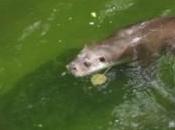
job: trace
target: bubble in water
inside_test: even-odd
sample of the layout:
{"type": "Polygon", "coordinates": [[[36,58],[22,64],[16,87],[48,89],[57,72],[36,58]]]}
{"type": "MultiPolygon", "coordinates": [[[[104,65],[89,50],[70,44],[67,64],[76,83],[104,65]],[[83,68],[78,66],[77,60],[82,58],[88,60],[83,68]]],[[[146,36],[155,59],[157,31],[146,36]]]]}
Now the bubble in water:
{"type": "Polygon", "coordinates": [[[170,121],[168,127],[171,128],[175,128],[175,121],[170,121]]]}
{"type": "Polygon", "coordinates": [[[90,13],[91,17],[96,18],[97,16],[96,12],[92,12],[90,13]]]}
{"type": "Polygon", "coordinates": [[[61,38],[60,40],[58,40],[59,43],[63,43],[62,42],[61,38]]]}
{"type": "Polygon", "coordinates": [[[72,17],[68,17],[68,21],[71,21],[73,18],[72,17]]]}
{"type": "Polygon", "coordinates": [[[95,25],[95,24],[92,20],[90,23],[89,21],[89,25],[95,25]]]}

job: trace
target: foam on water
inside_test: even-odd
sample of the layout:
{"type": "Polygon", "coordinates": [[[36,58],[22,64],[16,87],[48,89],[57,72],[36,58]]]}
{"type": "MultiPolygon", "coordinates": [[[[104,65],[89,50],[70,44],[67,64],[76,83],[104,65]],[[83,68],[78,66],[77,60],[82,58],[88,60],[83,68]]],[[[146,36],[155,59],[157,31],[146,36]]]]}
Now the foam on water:
{"type": "Polygon", "coordinates": [[[107,2],[103,10],[100,11],[99,14],[98,18],[101,24],[107,17],[110,17],[114,15],[118,12],[126,10],[134,5],[134,1],[132,0],[111,0],[113,1],[109,1],[108,4],[107,2]]]}
{"type": "MultiPolygon", "coordinates": [[[[119,105],[116,105],[116,106],[111,113],[113,119],[109,122],[109,126],[108,130],[124,130],[128,129],[133,130],[137,129],[138,130],[143,130],[148,127],[148,128],[152,128],[154,130],[166,129],[171,128],[169,129],[174,129],[175,125],[174,124],[174,113],[175,103],[174,90],[175,88],[171,87],[164,83],[162,79],[161,78],[161,69],[162,64],[165,65],[163,60],[166,60],[167,65],[169,61],[170,62],[170,64],[173,68],[174,64],[171,58],[170,59],[166,57],[165,59],[160,59],[156,65],[150,65],[146,70],[141,68],[140,66],[128,69],[128,74],[130,78],[128,81],[128,84],[125,85],[128,87],[128,91],[123,97],[125,101],[119,105]]],[[[175,72],[175,69],[171,70],[175,72]]]]}

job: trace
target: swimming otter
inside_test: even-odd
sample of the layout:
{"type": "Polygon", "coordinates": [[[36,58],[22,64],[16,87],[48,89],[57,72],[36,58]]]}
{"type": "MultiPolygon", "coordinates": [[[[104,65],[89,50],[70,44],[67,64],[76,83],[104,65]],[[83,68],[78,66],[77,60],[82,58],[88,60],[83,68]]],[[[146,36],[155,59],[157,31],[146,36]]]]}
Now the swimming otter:
{"type": "Polygon", "coordinates": [[[98,44],[89,46],[90,47],[85,47],[75,59],[68,65],[67,66],[68,70],[75,76],[85,76],[115,64],[116,62],[120,62],[126,59],[130,61],[142,59],[142,60],[146,60],[159,56],[160,52],[163,50],[170,50],[175,52],[175,17],[164,17],[162,18],[158,18],[154,19],[134,25],[131,26],[121,30],[114,34],[106,40],[102,41],[98,44]]]}

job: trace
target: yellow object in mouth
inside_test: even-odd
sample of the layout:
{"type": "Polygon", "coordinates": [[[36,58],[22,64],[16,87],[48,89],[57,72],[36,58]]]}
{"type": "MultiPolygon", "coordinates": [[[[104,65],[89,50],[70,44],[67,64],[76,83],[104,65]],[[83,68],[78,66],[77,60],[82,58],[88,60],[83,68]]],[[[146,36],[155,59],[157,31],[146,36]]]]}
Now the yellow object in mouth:
{"type": "Polygon", "coordinates": [[[91,82],[93,86],[96,86],[101,85],[105,83],[106,83],[107,79],[106,75],[102,74],[94,74],[91,78],[91,82]]]}

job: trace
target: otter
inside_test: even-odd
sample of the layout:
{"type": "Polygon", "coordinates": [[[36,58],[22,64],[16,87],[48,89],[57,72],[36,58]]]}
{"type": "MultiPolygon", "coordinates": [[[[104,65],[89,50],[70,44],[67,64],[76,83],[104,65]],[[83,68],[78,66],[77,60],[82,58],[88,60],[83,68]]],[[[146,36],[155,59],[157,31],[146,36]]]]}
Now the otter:
{"type": "Polygon", "coordinates": [[[154,18],[154,19],[132,25],[123,29],[119,30],[119,31],[108,38],[94,45],[86,46],[77,56],[71,63],[67,65],[68,70],[76,77],[80,77],[88,75],[108,67],[124,61],[130,61],[139,60],[146,61],[156,57],[159,57],[163,51],[163,50],[167,51],[175,52],[175,17],[162,17],[160,18],[154,18]]]}

